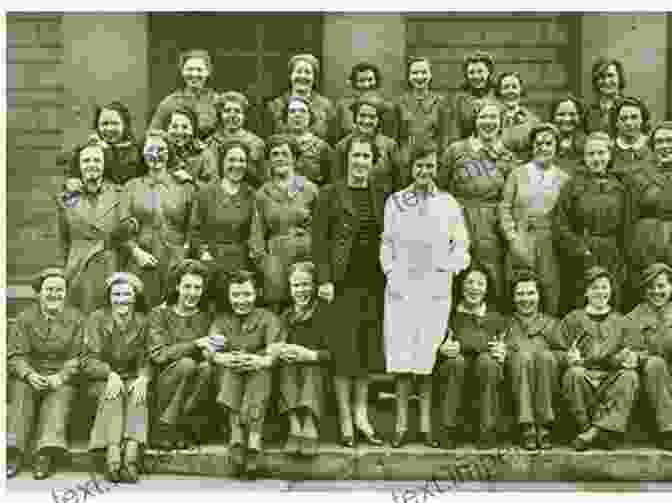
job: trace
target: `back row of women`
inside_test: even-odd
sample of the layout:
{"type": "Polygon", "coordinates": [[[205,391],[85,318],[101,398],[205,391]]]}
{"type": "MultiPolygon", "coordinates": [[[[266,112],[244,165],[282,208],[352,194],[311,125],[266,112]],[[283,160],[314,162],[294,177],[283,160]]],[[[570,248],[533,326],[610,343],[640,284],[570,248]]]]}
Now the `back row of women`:
{"type": "Polygon", "coordinates": [[[334,108],[313,90],[319,68],[313,56],[297,56],[290,61],[291,92],[268,105],[273,134],[264,141],[242,128],[248,103],[240,93],[215,94],[203,87],[212,68],[205,52],[192,50],[180,61],[186,87],[160,103],[140,152],[130,134],[130,113],[115,102],[97,110],[94,136],[73,155],[58,203],[59,227],[66,267],[40,276],[38,303],[19,317],[10,342],[10,430],[24,453],[38,402],[36,477],[49,476],[54,451],[65,447],[65,427],[76,383],[87,382],[100,401],[90,447],[107,449],[108,477],[137,480],[138,450],[146,440],[147,388],[151,381],[156,399],[157,437],[161,447],[182,446],[195,432],[189,416],[204,398],[210,381],[217,383],[216,401],[228,415],[233,462],[253,472],[257,466],[263,421],[274,379],[281,380],[280,408],[289,421],[288,453],[314,455],[326,397],[325,375],[332,375],[343,444],[351,447],[356,436],[376,445],[382,443],[368,417],[368,382],[372,372],[396,374],[397,422],[392,445],[401,446],[408,440],[408,399],[417,376],[421,438],[426,445],[452,448],[468,429],[483,448],[495,444],[504,396],[512,396],[520,441],[527,448],[549,448],[558,406],[553,396],[562,395],[577,426],[576,448],[616,444],[626,428],[642,376],[643,388],[655,411],[660,446],[672,447],[672,379],[669,375],[672,280],[672,123],[664,122],[649,131],[648,112],[640,100],[623,97],[624,71],[617,61],[598,61],[594,81],[601,105],[587,110],[572,96],[553,104],[550,124],[540,122],[520,104],[522,78],[514,73],[494,78],[494,62],[480,53],[465,61],[466,89],[449,104],[429,89],[431,70],[428,60],[413,59],[408,68],[409,93],[391,105],[370,90],[380,86],[379,71],[370,65],[356,65],[350,80],[361,95],[334,108]],[[440,434],[434,435],[431,418],[433,383],[443,410],[440,434]],[[137,307],[141,295],[153,310],[146,321],[137,307]],[[331,138],[332,124],[344,126],[331,138]]]}

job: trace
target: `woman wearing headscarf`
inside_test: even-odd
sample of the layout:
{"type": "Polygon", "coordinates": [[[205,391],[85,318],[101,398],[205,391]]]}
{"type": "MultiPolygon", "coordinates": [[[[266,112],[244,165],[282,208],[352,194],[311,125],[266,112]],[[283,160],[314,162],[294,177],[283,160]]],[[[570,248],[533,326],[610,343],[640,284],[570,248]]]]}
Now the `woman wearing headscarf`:
{"type": "Polygon", "coordinates": [[[623,302],[623,288],[626,284],[627,272],[626,268],[625,251],[631,231],[631,216],[630,197],[626,187],[610,170],[611,150],[611,140],[605,132],[595,132],[588,136],[585,143],[584,166],[562,189],[557,203],[554,224],[555,245],[561,256],[563,308],[567,311],[578,308],[582,305],[583,292],[580,285],[583,272],[590,266],[599,265],[609,270],[615,280],[613,306],[620,310],[623,302]]]}
{"type": "Polygon", "coordinates": [[[354,119],[353,132],[340,141],[335,147],[335,152],[332,176],[334,180],[340,180],[345,178],[345,167],[347,163],[345,152],[345,147],[349,138],[354,134],[362,136],[369,136],[373,138],[378,148],[380,156],[371,174],[375,184],[385,184],[390,192],[399,187],[403,179],[410,180],[410,174],[402,173],[399,147],[396,141],[381,132],[385,113],[385,104],[376,94],[364,93],[351,105],[351,111],[354,119]]]}
{"type": "Polygon", "coordinates": [[[192,182],[180,178],[169,170],[171,155],[171,145],[162,131],[149,130],[144,145],[143,161],[148,171],[147,175],[129,181],[125,188],[129,201],[129,213],[133,217],[134,227],[129,234],[136,259],[127,265],[127,270],[135,274],[143,280],[145,296],[150,308],[161,303],[166,290],[169,270],[185,258],[188,250],[187,233],[196,186],[192,182]]]}
{"type": "Polygon", "coordinates": [[[587,132],[600,131],[613,134],[610,117],[612,108],[623,94],[626,86],[626,80],[624,66],[620,60],[600,57],[593,64],[591,72],[592,87],[596,97],[596,102],[591,105],[588,110],[587,125],[587,132]]]}
{"type": "Polygon", "coordinates": [[[149,129],[161,129],[168,120],[168,118],[175,110],[186,107],[196,114],[199,127],[194,129],[193,134],[199,139],[205,140],[215,130],[217,122],[217,113],[215,108],[216,92],[212,89],[205,86],[213,71],[211,59],[207,51],[199,49],[192,49],[181,53],[179,59],[179,67],[184,84],[183,88],[178,89],[163,99],[159,104],[149,125],[149,129]]]}
{"type": "Polygon", "coordinates": [[[656,445],[666,450],[672,450],[672,377],[670,373],[670,362],[672,362],[672,267],[663,263],[655,263],[645,269],[640,279],[641,302],[626,317],[633,325],[636,330],[633,334],[634,339],[629,341],[637,355],[637,359],[644,392],[654,414],[657,432],[656,445]]]}
{"type": "Polygon", "coordinates": [[[562,378],[562,393],[568,404],[579,433],[573,444],[576,450],[584,450],[597,446],[613,448],[621,443],[639,387],[639,380],[637,372],[637,354],[629,345],[632,335],[631,325],[622,315],[612,310],[613,279],[606,269],[596,266],[587,270],[584,281],[586,303],[585,307],[570,312],[561,322],[557,341],[566,351],[561,360],[561,365],[567,369],[562,378]]]}
{"type": "Polygon", "coordinates": [[[336,112],[333,103],[327,98],[319,94],[316,89],[319,81],[320,65],[318,59],[310,54],[298,54],[291,58],[288,65],[290,89],[282,95],[275,98],[267,104],[267,110],[269,114],[267,130],[265,137],[274,134],[287,132],[287,118],[286,111],[289,105],[289,98],[293,96],[301,97],[308,102],[314,118],[310,126],[310,131],[323,140],[333,142],[335,133],[336,112]]]}
{"type": "Polygon", "coordinates": [[[68,285],[65,272],[59,268],[47,268],[40,273],[33,284],[38,300],[21,313],[11,327],[8,342],[7,364],[8,368],[8,393],[10,400],[7,409],[7,432],[15,437],[16,458],[14,463],[15,471],[11,473],[8,466],[8,476],[16,475],[34,440],[33,473],[34,479],[46,479],[53,473],[55,455],[68,450],[67,429],[76,391],[75,379],[79,372],[84,354],[84,337],[83,332],[85,319],[81,312],[65,303],[68,285]]]}
{"type": "Polygon", "coordinates": [[[506,249],[499,226],[498,211],[506,178],[517,163],[514,154],[505,147],[501,139],[501,105],[493,101],[483,102],[474,116],[474,135],[467,139],[458,141],[449,146],[442,158],[438,180],[438,187],[453,195],[463,207],[469,231],[471,246],[470,253],[473,259],[487,269],[494,282],[491,286],[492,294],[498,303],[502,298],[505,290],[504,264],[506,249]]]}
{"type": "Polygon", "coordinates": [[[91,314],[85,327],[86,358],[82,368],[82,375],[89,380],[88,392],[98,403],[96,415],[90,436],[89,451],[106,450],[106,478],[113,482],[137,482],[140,470],[140,449],[147,444],[148,418],[147,394],[152,371],[147,355],[149,345],[147,327],[147,308],[143,294],[143,282],[136,276],[129,273],[114,273],[106,281],[107,306],[91,314]]]}
{"type": "Polygon", "coordinates": [[[560,134],[560,140],[556,157],[556,161],[561,168],[571,175],[580,170],[583,163],[583,152],[585,141],[587,124],[585,107],[582,101],[570,94],[553,102],[550,108],[550,120],[556,127],[560,134]]]}
{"type": "Polygon", "coordinates": [[[241,93],[234,91],[228,91],[218,96],[214,103],[217,114],[217,128],[209,139],[209,143],[214,155],[215,163],[219,163],[217,157],[219,145],[231,140],[238,140],[247,145],[250,152],[250,161],[248,165],[249,170],[245,178],[250,185],[258,189],[268,178],[268,174],[264,164],[265,143],[262,139],[244,128],[250,105],[246,97],[241,93]]]}
{"type": "Polygon", "coordinates": [[[505,146],[521,159],[528,158],[530,154],[529,133],[533,127],[542,121],[526,106],[521,105],[521,99],[527,95],[521,75],[516,72],[505,72],[498,75],[495,82],[494,91],[495,97],[503,104],[502,115],[502,140],[505,146]]]}
{"type": "Polygon", "coordinates": [[[436,446],[432,434],[432,375],[438,350],[446,332],[451,306],[453,276],[469,265],[469,238],[461,207],[449,193],[439,191],[435,183],[438,160],[437,146],[431,145],[416,145],[411,155],[411,166],[414,182],[404,190],[394,193],[387,199],[380,256],[381,264],[386,276],[384,331],[386,371],[396,376],[397,418],[393,447],[399,447],[407,441],[408,427],[408,400],[415,376],[420,390],[420,431],[426,445],[436,446]]]}
{"type": "Polygon", "coordinates": [[[374,94],[378,96],[384,105],[380,119],[382,134],[391,138],[397,138],[394,116],[393,104],[379,95],[382,84],[382,76],[379,67],[369,62],[360,62],[353,66],[348,77],[348,84],[351,90],[351,95],[342,98],[336,102],[336,118],[337,132],[334,141],[340,141],[354,131],[355,121],[352,107],[354,103],[360,99],[363,94],[374,94]]]}
{"type": "Polygon", "coordinates": [[[555,164],[559,134],[556,127],[548,122],[534,127],[531,131],[529,140],[533,157],[531,161],[514,169],[509,175],[502,193],[502,200],[499,206],[500,227],[510,247],[507,256],[507,271],[509,275],[518,268],[530,268],[537,273],[547,295],[545,303],[548,314],[558,315],[560,300],[560,269],[553,241],[552,224],[552,217],[562,187],[571,177],[555,164]]]}
{"type": "MultiPolygon", "coordinates": [[[[89,137],[89,142],[99,142],[104,149],[106,168],[104,176],[106,180],[114,184],[123,185],[129,180],[146,174],[146,168],[142,162],[141,147],[136,141],[133,135],[131,113],[123,103],[114,101],[103,106],[96,106],[93,123],[93,134],[89,137]]],[[[81,191],[82,180],[82,174],[79,168],[79,161],[76,155],[71,155],[66,168],[66,190],[71,191],[81,191]]]]}
{"type": "MultiPolygon", "coordinates": [[[[397,140],[400,147],[402,165],[408,165],[411,151],[415,143],[434,141],[442,152],[447,145],[447,128],[451,119],[451,111],[450,106],[445,97],[431,90],[432,73],[430,60],[423,57],[413,57],[408,60],[405,77],[408,90],[395,101],[395,119],[398,129],[398,135],[397,140]]],[[[408,185],[411,181],[410,175],[406,180],[401,180],[402,187],[408,185]]]]}
{"type": "Polygon", "coordinates": [[[486,52],[478,51],[467,56],[462,64],[462,69],[464,81],[461,87],[461,92],[456,93],[452,106],[452,120],[447,129],[446,145],[458,140],[466,139],[474,135],[474,118],[477,112],[482,106],[482,100],[494,100],[495,80],[495,63],[493,57],[486,52]]]}
{"type": "Polygon", "coordinates": [[[644,102],[636,98],[625,97],[618,100],[611,108],[610,123],[610,128],[614,137],[611,172],[623,182],[627,174],[638,169],[641,165],[651,161],[654,156],[651,149],[649,131],[650,133],[650,113],[644,102]]]}

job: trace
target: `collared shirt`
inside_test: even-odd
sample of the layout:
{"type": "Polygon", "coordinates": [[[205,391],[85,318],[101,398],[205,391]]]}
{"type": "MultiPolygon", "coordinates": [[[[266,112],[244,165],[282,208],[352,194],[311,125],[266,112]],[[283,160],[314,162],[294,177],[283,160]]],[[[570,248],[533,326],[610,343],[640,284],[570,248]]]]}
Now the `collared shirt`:
{"type": "Polygon", "coordinates": [[[487,311],[487,305],[483,302],[476,310],[471,310],[464,306],[465,305],[461,302],[457,305],[456,311],[461,313],[466,314],[474,315],[480,317],[484,317],[487,311]]]}
{"type": "Polygon", "coordinates": [[[631,144],[625,143],[622,137],[618,136],[616,137],[615,142],[618,148],[624,151],[638,151],[645,148],[647,146],[648,138],[645,134],[640,134],[640,135],[635,142],[631,144]]]}

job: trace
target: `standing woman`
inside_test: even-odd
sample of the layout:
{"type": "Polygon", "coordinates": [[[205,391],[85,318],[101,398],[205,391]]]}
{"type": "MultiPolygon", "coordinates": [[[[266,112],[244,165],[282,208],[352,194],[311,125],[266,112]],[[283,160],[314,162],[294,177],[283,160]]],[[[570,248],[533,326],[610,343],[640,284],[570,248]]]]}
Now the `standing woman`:
{"type": "Polygon", "coordinates": [[[528,108],[520,104],[521,99],[526,95],[522,77],[516,72],[504,72],[497,77],[495,85],[495,96],[503,104],[502,125],[502,139],[506,147],[517,155],[520,159],[528,158],[530,153],[529,134],[532,128],[542,121],[528,108]]]}
{"type": "Polygon", "coordinates": [[[633,345],[638,357],[638,367],[646,397],[655,415],[655,421],[658,433],[657,438],[657,445],[666,450],[672,450],[672,377],[670,373],[670,364],[672,357],[672,267],[662,263],[655,263],[648,267],[641,276],[640,289],[642,296],[641,303],[625,317],[637,328],[633,345]]]}
{"type": "Polygon", "coordinates": [[[297,173],[306,177],[318,186],[330,183],[333,158],[333,150],[327,142],[312,131],[310,127],[316,120],[312,104],[302,97],[290,96],[287,102],[287,106],[283,113],[283,118],[286,124],[286,131],[294,140],[298,148],[299,154],[296,160],[296,169],[297,173]]]}
{"type": "Polygon", "coordinates": [[[201,141],[197,137],[199,126],[197,115],[190,108],[182,107],[173,111],[166,116],[166,120],[162,125],[162,129],[167,132],[175,154],[170,171],[175,173],[179,178],[192,181],[200,185],[216,181],[217,177],[216,166],[216,159],[211,150],[201,141]]]}
{"type": "Polygon", "coordinates": [[[551,121],[557,128],[560,134],[560,140],[556,157],[556,161],[563,170],[572,175],[581,168],[583,161],[583,155],[586,133],[586,114],[583,102],[570,94],[552,103],[550,110],[550,115],[551,121]]]}
{"type": "Polygon", "coordinates": [[[462,65],[464,81],[461,87],[462,91],[456,94],[453,105],[453,119],[447,132],[448,137],[446,145],[454,141],[466,139],[474,134],[474,117],[482,105],[482,100],[495,100],[495,62],[491,55],[485,52],[478,51],[466,57],[462,65]]]}
{"type": "Polygon", "coordinates": [[[594,63],[591,70],[593,90],[597,98],[597,102],[591,105],[588,111],[588,125],[587,132],[601,131],[613,134],[610,115],[613,107],[622,95],[626,85],[625,71],[622,62],[616,59],[611,59],[600,57],[594,63]]]}
{"type": "MultiPolygon", "coordinates": [[[[89,138],[101,143],[104,149],[107,168],[105,174],[105,179],[115,184],[122,185],[131,179],[146,174],[146,169],[142,162],[141,148],[135,140],[132,130],[132,120],[130,112],[123,103],[114,101],[103,106],[97,106],[94,116],[93,127],[94,134],[89,138]]],[[[66,169],[66,188],[70,191],[76,191],[81,189],[81,181],[82,175],[77,156],[72,155],[66,169]]]]}
{"type": "Polygon", "coordinates": [[[410,175],[401,172],[401,165],[399,147],[395,140],[381,133],[382,126],[385,113],[385,104],[376,94],[364,94],[352,104],[352,113],[354,118],[353,133],[347,136],[336,145],[333,169],[333,180],[341,180],[345,178],[347,159],[345,149],[348,139],[353,134],[372,137],[378,148],[380,156],[371,174],[375,183],[382,183],[387,185],[389,192],[397,188],[403,179],[410,179],[410,175]]]}
{"type": "Polygon", "coordinates": [[[556,246],[561,256],[563,308],[567,311],[581,307],[583,294],[580,284],[583,273],[590,266],[599,265],[607,269],[615,279],[613,306],[620,310],[622,306],[623,292],[627,277],[625,251],[631,231],[630,198],[626,187],[610,172],[611,140],[606,133],[597,132],[589,134],[585,144],[584,167],[562,189],[557,203],[554,232],[556,246]]]}
{"type": "Polygon", "coordinates": [[[249,170],[246,176],[246,181],[252,186],[256,188],[262,185],[268,178],[264,164],[265,145],[263,140],[243,127],[250,107],[248,100],[244,95],[235,91],[228,91],[218,96],[215,102],[215,107],[217,111],[217,129],[208,141],[217,164],[218,146],[230,140],[237,140],[247,144],[250,154],[249,170]]]}
{"type": "Polygon", "coordinates": [[[84,350],[83,330],[85,319],[79,311],[66,304],[67,282],[65,272],[59,268],[47,268],[40,273],[33,285],[38,297],[36,302],[21,313],[12,326],[8,340],[7,364],[8,368],[8,393],[10,400],[7,409],[7,432],[14,435],[16,441],[15,446],[18,456],[14,464],[17,470],[11,473],[8,466],[8,477],[16,475],[29,448],[33,446],[34,436],[33,475],[34,479],[46,479],[53,473],[55,456],[68,448],[66,433],[76,389],[74,380],[79,372],[84,350]]]}
{"type": "Polygon", "coordinates": [[[104,181],[105,161],[104,149],[100,143],[85,146],[75,153],[83,178],[82,192],[65,192],[57,195],[58,225],[61,249],[66,261],[65,274],[69,284],[69,301],[85,314],[89,314],[104,303],[104,288],[106,278],[118,268],[121,251],[127,248],[121,237],[121,225],[129,216],[127,199],[121,187],[104,181]]]}
{"type": "Polygon", "coordinates": [[[497,302],[503,299],[505,288],[504,264],[506,248],[499,227],[498,208],[506,178],[517,163],[514,154],[505,147],[501,139],[501,106],[494,101],[481,102],[481,107],[474,117],[475,122],[474,135],[467,139],[458,141],[449,146],[442,158],[438,182],[439,188],[453,195],[463,207],[470,235],[472,259],[488,270],[493,279],[492,293],[497,302]]]}
{"type": "Polygon", "coordinates": [[[314,119],[309,127],[312,133],[326,141],[333,142],[336,116],[335,107],[329,99],[319,94],[316,90],[319,79],[320,64],[317,58],[310,54],[300,54],[292,57],[289,62],[289,77],[290,87],[288,91],[269,102],[267,106],[269,114],[269,125],[266,137],[274,134],[286,132],[287,122],[286,111],[289,105],[289,99],[293,96],[299,96],[309,103],[314,119]]]}
{"type": "Polygon", "coordinates": [[[150,308],[161,303],[167,288],[168,271],[185,258],[188,250],[187,233],[195,189],[194,184],[169,172],[170,146],[163,131],[149,130],[147,135],[144,147],[143,159],[149,173],[143,177],[134,179],[128,182],[125,187],[129,200],[129,211],[135,222],[134,232],[130,234],[132,253],[135,259],[130,263],[127,270],[136,274],[144,283],[145,297],[150,308]]]}
{"type": "Polygon", "coordinates": [[[157,107],[149,126],[150,129],[160,129],[165,124],[169,117],[175,110],[186,107],[196,114],[200,130],[194,129],[194,134],[204,140],[215,131],[217,120],[217,113],[215,107],[215,102],[217,95],[213,89],[206,87],[207,81],[212,74],[212,64],[208,51],[197,49],[181,52],[179,60],[179,66],[184,83],[184,87],[175,91],[163,99],[157,107]]]}
{"type": "Polygon", "coordinates": [[[560,270],[553,241],[552,224],[552,216],[562,187],[571,177],[555,164],[555,156],[559,139],[557,128],[551,124],[546,123],[534,127],[531,131],[529,141],[532,147],[533,159],[529,162],[514,169],[508,177],[502,195],[502,200],[499,206],[501,230],[509,244],[509,251],[507,257],[507,271],[509,275],[515,270],[521,268],[530,268],[537,273],[547,296],[544,300],[549,314],[558,315],[560,300],[560,270]]]}
{"type": "Polygon", "coordinates": [[[619,179],[623,180],[627,173],[636,170],[638,166],[653,159],[653,154],[651,150],[649,133],[650,129],[650,113],[645,104],[637,98],[626,97],[617,101],[611,110],[610,122],[611,130],[615,140],[612,155],[612,171],[619,179]]]}
{"type": "Polygon", "coordinates": [[[396,375],[397,419],[393,447],[399,447],[405,443],[408,430],[408,399],[416,375],[420,390],[420,431],[426,445],[435,446],[431,431],[432,391],[432,375],[438,350],[446,332],[451,305],[452,283],[453,275],[469,266],[469,239],[461,207],[449,193],[439,191],[434,181],[437,175],[438,153],[435,145],[416,145],[411,156],[413,184],[387,199],[380,258],[386,277],[384,332],[386,371],[396,375]]]}
{"type": "Polygon", "coordinates": [[[355,429],[362,434],[366,441],[375,445],[382,445],[370,423],[368,415],[368,396],[369,374],[384,371],[385,366],[382,333],[382,322],[384,278],[379,261],[380,239],[383,228],[384,201],[387,195],[384,190],[370,183],[370,172],[377,160],[377,148],[370,138],[352,136],[348,146],[348,179],[337,182],[321,190],[313,218],[312,235],[313,255],[317,270],[318,296],[332,303],[330,311],[334,327],[327,335],[333,360],[334,379],[343,444],[349,447],[353,446],[355,429]],[[354,384],[354,412],[351,406],[351,388],[354,384]]]}
{"type": "MultiPolygon", "coordinates": [[[[395,121],[399,127],[397,140],[401,150],[401,161],[403,166],[408,165],[411,151],[415,143],[421,143],[427,141],[434,141],[441,151],[447,146],[446,135],[451,116],[450,106],[445,98],[431,90],[432,73],[429,59],[421,57],[414,57],[409,60],[406,70],[406,80],[408,91],[398,98],[395,107],[395,121]]],[[[410,176],[405,180],[399,182],[404,186],[412,182],[410,176]]]]}
{"type": "Polygon", "coordinates": [[[633,201],[633,229],[632,238],[628,241],[631,278],[638,278],[646,267],[657,262],[672,264],[672,121],[665,121],[653,129],[651,136],[655,157],[655,161],[632,172],[626,179],[632,193],[633,201]]]}
{"type": "Polygon", "coordinates": [[[102,449],[106,450],[106,478],[113,482],[124,481],[134,483],[138,481],[140,462],[139,458],[140,450],[147,442],[148,420],[147,393],[152,371],[147,355],[149,343],[147,329],[147,307],[144,299],[142,281],[135,275],[128,273],[115,273],[107,279],[106,292],[107,306],[93,313],[87,321],[85,334],[86,344],[86,358],[81,373],[89,380],[89,394],[96,399],[98,406],[93,428],[90,435],[89,450],[93,451],[102,449]]]}
{"type": "Polygon", "coordinates": [[[574,441],[574,448],[581,451],[598,446],[613,448],[619,444],[627,427],[631,412],[639,386],[637,370],[637,354],[628,345],[633,336],[630,324],[622,315],[614,312],[611,305],[613,280],[606,269],[596,266],[587,270],[584,283],[586,302],[585,307],[571,312],[561,321],[558,336],[566,351],[562,359],[566,371],[562,379],[562,392],[569,405],[569,409],[577,425],[579,434],[574,441]]]}
{"type": "Polygon", "coordinates": [[[204,187],[196,193],[194,205],[192,209],[190,243],[200,260],[215,270],[222,272],[232,272],[249,266],[251,259],[255,265],[259,263],[265,253],[261,221],[255,199],[254,190],[243,180],[248,171],[249,153],[246,144],[236,141],[230,141],[220,146],[219,154],[219,181],[204,187]]]}
{"type": "Polygon", "coordinates": [[[288,267],[295,262],[311,259],[311,238],[310,231],[312,216],[317,200],[319,190],[317,186],[305,177],[295,174],[291,147],[292,139],[285,135],[275,135],[268,139],[269,158],[274,159],[270,162],[271,180],[265,183],[256,193],[256,203],[259,213],[264,240],[267,244],[268,253],[262,266],[264,274],[264,299],[277,314],[281,313],[289,299],[288,282],[288,267]]]}
{"type": "MultiPolygon", "coordinates": [[[[374,64],[367,62],[360,62],[352,67],[348,80],[348,85],[352,91],[351,95],[342,98],[336,102],[336,123],[337,131],[334,141],[340,141],[354,131],[355,119],[352,108],[353,104],[364,94],[374,94],[379,95],[382,84],[382,76],[379,68],[374,64]]],[[[384,109],[381,119],[381,126],[382,134],[391,138],[396,138],[396,128],[394,116],[393,104],[382,98],[384,109]]]]}
{"type": "Polygon", "coordinates": [[[156,438],[158,447],[167,450],[186,448],[198,436],[192,414],[207,395],[212,380],[212,369],[210,363],[204,359],[202,350],[208,345],[208,332],[213,318],[207,310],[204,293],[207,287],[208,269],[198,261],[188,259],[181,262],[171,272],[171,280],[165,303],[152,309],[149,318],[149,344],[148,353],[155,377],[156,409],[154,416],[157,428],[156,438]]]}

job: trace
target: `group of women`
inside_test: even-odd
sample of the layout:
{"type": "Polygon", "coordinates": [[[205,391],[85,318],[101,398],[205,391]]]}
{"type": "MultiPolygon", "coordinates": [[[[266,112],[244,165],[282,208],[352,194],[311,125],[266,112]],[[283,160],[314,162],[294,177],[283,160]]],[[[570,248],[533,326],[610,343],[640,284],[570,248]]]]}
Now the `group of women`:
{"type": "Polygon", "coordinates": [[[548,123],[521,104],[525,84],[518,73],[496,74],[493,58],[480,51],[464,59],[464,88],[450,101],[432,90],[431,64],[426,58],[411,58],[407,68],[408,93],[392,101],[380,96],[380,69],[366,62],[355,65],[349,78],[354,94],[335,103],[316,92],[320,65],[312,55],[297,55],[289,61],[290,91],[267,103],[260,137],[244,128],[250,105],[240,92],[217,93],[205,85],[213,69],[206,51],[183,53],[179,66],[186,85],[161,101],[140,146],[132,136],[130,111],[117,101],[97,109],[92,137],[74,152],[57,203],[64,267],[44,269],[36,282],[37,302],[17,317],[9,341],[10,401],[7,430],[16,436],[18,463],[34,447],[33,476],[44,479],[53,472],[55,454],[67,448],[66,431],[78,387],[98,403],[89,448],[105,452],[107,478],[137,482],[151,422],[152,443],[163,449],[183,448],[200,439],[196,411],[215,402],[227,419],[231,460],[241,473],[257,471],[266,413],[272,399],[288,422],[287,454],[315,456],[329,396],[335,394],[342,444],[351,448],[357,438],[374,445],[384,444],[369,418],[369,378],[378,372],[395,374],[396,418],[393,448],[409,442],[409,399],[417,383],[420,440],[430,447],[454,448],[458,440],[474,438],[484,449],[500,442],[504,404],[512,404],[519,440],[526,449],[550,448],[559,407],[564,407],[576,423],[575,447],[614,446],[621,440],[637,397],[643,393],[654,411],[659,446],[672,449],[672,122],[649,127],[649,112],[641,100],[625,96],[625,70],[617,60],[598,60],[592,70],[598,102],[590,108],[571,95],[552,104],[548,123]],[[441,413],[439,432],[431,419],[435,396],[441,413]]]}

